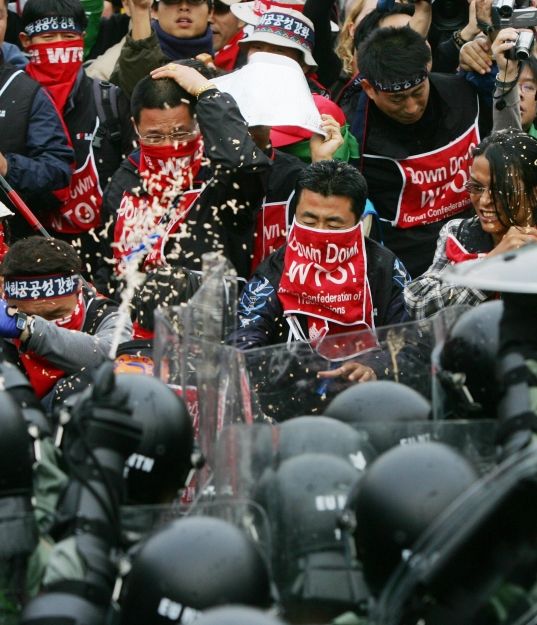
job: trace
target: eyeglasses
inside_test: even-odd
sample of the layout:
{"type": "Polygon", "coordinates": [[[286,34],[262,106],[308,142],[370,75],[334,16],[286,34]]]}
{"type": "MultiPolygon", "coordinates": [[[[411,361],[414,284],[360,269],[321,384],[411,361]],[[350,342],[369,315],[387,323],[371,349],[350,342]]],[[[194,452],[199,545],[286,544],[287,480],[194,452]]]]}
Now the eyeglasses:
{"type": "Polygon", "coordinates": [[[468,193],[481,196],[486,190],[490,193],[490,187],[485,187],[475,182],[470,180],[465,183],[464,186],[468,193]]]}
{"type": "Polygon", "coordinates": [[[174,143],[182,143],[187,142],[195,138],[199,133],[199,127],[197,126],[192,131],[174,130],[169,133],[152,133],[143,135],[139,133],[138,129],[136,127],[136,133],[139,139],[144,143],[148,145],[156,145],[164,143],[168,139],[174,143]]]}
{"type": "Polygon", "coordinates": [[[534,84],[527,82],[529,83],[519,83],[518,86],[520,90],[521,91],[525,94],[529,95],[530,96],[534,96],[537,92],[537,88],[534,84]]]}

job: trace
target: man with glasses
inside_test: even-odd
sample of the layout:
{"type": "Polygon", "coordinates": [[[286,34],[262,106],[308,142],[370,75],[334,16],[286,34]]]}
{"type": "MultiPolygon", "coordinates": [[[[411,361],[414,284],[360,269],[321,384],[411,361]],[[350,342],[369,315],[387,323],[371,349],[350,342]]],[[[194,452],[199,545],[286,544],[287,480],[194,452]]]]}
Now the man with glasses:
{"type": "Polygon", "coordinates": [[[506,57],[505,53],[513,48],[520,31],[510,28],[505,28],[498,33],[492,45],[492,49],[498,69],[494,99],[502,102],[503,105],[493,107],[494,129],[517,128],[527,132],[531,137],[537,138],[537,130],[534,125],[534,121],[537,115],[537,60],[533,55],[523,61],[515,61],[506,57]]]}
{"type": "Polygon", "coordinates": [[[114,176],[105,195],[105,206],[114,220],[114,227],[109,229],[117,270],[121,274],[130,258],[146,270],[163,265],[177,265],[196,270],[201,268],[201,255],[214,250],[229,259],[240,276],[248,277],[250,268],[255,217],[265,192],[265,181],[271,162],[254,143],[234,101],[228,94],[222,93],[194,67],[204,70],[200,61],[189,60],[164,66],[142,80],[135,88],[131,102],[132,120],[139,139],[140,149],[131,154],[114,176]]]}
{"type": "Polygon", "coordinates": [[[125,93],[130,96],[136,84],[154,69],[172,61],[193,58],[203,54],[213,55],[213,38],[209,20],[212,9],[212,0],[128,0],[132,26],[131,32],[127,37],[116,66],[110,80],[120,86],[125,93]],[[151,10],[155,18],[151,20],[151,10]]]}

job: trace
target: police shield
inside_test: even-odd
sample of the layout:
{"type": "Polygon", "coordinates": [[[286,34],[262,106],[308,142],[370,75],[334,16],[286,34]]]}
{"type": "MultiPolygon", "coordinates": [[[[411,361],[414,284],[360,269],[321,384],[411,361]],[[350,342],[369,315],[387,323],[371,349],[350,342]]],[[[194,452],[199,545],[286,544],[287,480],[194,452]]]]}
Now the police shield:
{"type": "MultiPolygon", "coordinates": [[[[227,261],[217,254],[205,254],[203,258],[203,275],[201,287],[185,306],[161,310],[156,315],[156,327],[154,353],[156,375],[173,388],[185,399],[194,423],[195,435],[209,467],[218,430],[227,418],[234,413],[233,402],[239,397],[231,390],[236,388],[238,359],[233,351],[222,344],[235,322],[237,293],[237,280],[227,261]]],[[[202,481],[208,476],[207,468],[202,481]]]]}
{"type": "Polygon", "coordinates": [[[218,444],[212,487],[215,493],[234,499],[254,501],[264,512],[268,520],[271,548],[271,564],[274,578],[287,618],[292,621],[308,622],[308,618],[330,619],[340,613],[366,603],[368,594],[364,584],[359,564],[355,559],[340,522],[350,489],[361,476],[364,468],[375,456],[365,441],[347,425],[328,419],[305,416],[280,424],[231,425],[222,431],[218,444]]]}
{"type": "Polygon", "coordinates": [[[533,294],[537,293],[537,249],[532,243],[521,248],[484,260],[474,260],[450,266],[441,274],[445,283],[488,291],[533,294]]]}
{"type": "Polygon", "coordinates": [[[354,384],[343,377],[318,377],[319,372],[328,372],[336,370],[344,363],[357,363],[372,368],[377,379],[403,383],[430,400],[432,393],[431,357],[436,346],[445,336],[448,329],[467,307],[452,307],[444,310],[428,320],[394,325],[380,328],[375,333],[369,330],[328,336],[318,343],[296,342],[249,350],[240,354],[241,365],[240,369],[249,386],[254,419],[266,417],[280,422],[301,414],[323,414],[326,407],[337,394],[354,384]]]}

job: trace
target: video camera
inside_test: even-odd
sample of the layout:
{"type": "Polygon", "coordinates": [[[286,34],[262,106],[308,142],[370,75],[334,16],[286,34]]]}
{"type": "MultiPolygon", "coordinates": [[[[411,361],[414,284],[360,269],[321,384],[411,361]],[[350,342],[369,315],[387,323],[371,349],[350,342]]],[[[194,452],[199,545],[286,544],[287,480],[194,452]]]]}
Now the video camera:
{"type": "Polygon", "coordinates": [[[517,29],[528,28],[532,28],[537,25],[537,8],[530,7],[530,0],[493,0],[492,7],[492,22],[495,29],[500,30],[509,27],[517,29]]]}

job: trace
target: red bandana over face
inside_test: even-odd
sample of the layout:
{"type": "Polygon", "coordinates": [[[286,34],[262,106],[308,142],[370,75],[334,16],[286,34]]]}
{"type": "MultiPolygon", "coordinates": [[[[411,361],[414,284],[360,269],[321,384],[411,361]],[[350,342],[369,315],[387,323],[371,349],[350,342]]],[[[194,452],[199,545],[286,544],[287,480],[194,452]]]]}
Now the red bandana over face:
{"type": "Polygon", "coordinates": [[[141,144],[140,165],[140,174],[144,183],[145,190],[152,196],[163,197],[167,190],[171,188],[183,190],[190,188],[201,167],[203,151],[203,142],[200,134],[195,139],[183,143],[160,146],[141,144]]]}
{"type": "Polygon", "coordinates": [[[169,235],[178,231],[193,204],[199,196],[200,190],[190,190],[201,167],[203,152],[203,138],[199,136],[192,141],[175,146],[150,146],[142,144],[139,169],[146,195],[136,196],[125,192],[119,209],[114,234],[114,255],[118,261],[157,232],[161,238],[146,259],[146,269],[151,265],[157,266],[162,264],[163,248],[169,235]],[[182,197],[177,204],[176,199],[182,192],[182,197]]]}
{"type": "Polygon", "coordinates": [[[45,43],[32,44],[27,48],[30,55],[30,61],[26,68],[26,72],[35,80],[45,87],[50,94],[59,112],[63,113],[67,100],[72,90],[83,61],[83,39],[79,38],[74,40],[45,43]]]}
{"type": "Polygon", "coordinates": [[[362,329],[370,329],[374,328],[372,299],[367,274],[367,263],[363,233],[361,223],[349,229],[335,231],[314,229],[299,224],[295,221],[290,232],[284,260],[284,268],[278,293],[285,315],[303,314],[308,316],[309,340],[317,340],[327,333],[353,332],[362,329]]]}

